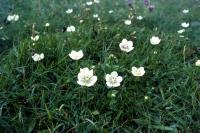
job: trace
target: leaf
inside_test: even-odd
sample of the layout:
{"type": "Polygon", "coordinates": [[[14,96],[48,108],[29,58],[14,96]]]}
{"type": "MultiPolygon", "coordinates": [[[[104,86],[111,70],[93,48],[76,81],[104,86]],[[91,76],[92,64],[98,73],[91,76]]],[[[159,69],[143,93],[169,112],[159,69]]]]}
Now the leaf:
{"type": "Polygon", "coordinates": [[[28,133],[31,133],[33,130],[35,126],[36,122],[35,119],[33,122],[32,120],[30,124],[29,122],[28,133]]]}
{"type": "Polygon", "coordinates": [[[56,126],[53,130],[53,133],[57,131],[56,130],[65,125],[62,123],[60,123],[60,124],[56,126]]]}
{"type": "Polygon", "coordinates": [[[168,126],[160,125],[152,125],[152,128],[154,128],[164,131],[176,131],[176,129],[168,126]]]}
{"type": "Polygon", "coordinates": [[[45,103],[45,108],[48,115],[48,117],[51,121],[52,117],[50,111],[48,109],[46,104],[45,103]]]}
{"type": "Polygon", "coordinates": [[[91,113],[94,115],[99,115],[101,113],[97,110],[96,110],[91,113]]]}

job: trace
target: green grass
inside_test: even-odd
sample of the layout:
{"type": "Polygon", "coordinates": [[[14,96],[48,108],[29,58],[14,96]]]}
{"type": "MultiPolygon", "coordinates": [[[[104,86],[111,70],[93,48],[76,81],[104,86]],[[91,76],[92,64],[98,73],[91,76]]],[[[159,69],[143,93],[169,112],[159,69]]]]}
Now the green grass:
{"type": "Polygon", "coordinates": [[[5,133],[69,133],[73,132],[86,133],[91,133],[95,132],[102,133],[173,133],[183,132],[190,133],[200,133],[200,68],[195,65],[196,60],[200,58],[200,54],[199,37],[200,33],[199,26],[200,20],[199,16],[200,6],[200,0],[185,1],[181,0],[167,0],[151,1],[156,5],[156,9],[151,13],[138,0],[135,4],[136,13],[145,17],[142,21],[134,19],[131,26],[124,25],[124,21],[132,12],[123,0],[101,0],[100,4],[93,4],[90,11],[85,11],[85,7],[81,6],[85,1],[81,0],[51,0],[39,0],[35,1],[15,0],[17,1],[7,0],[0,3],[0,26],[4,27],[0,32],[0,45],[1,49],[0,70],[0,132],[5,133]],[[94,64],[94,72],[98,79],[97,83],[94,86],[89,88],[81,86],[77,84],[77,76],[80,68],[87,67],[91,68],[94,64]],[[109,88],[106,86],[105,75],[115,70],[124,78],[119,88],[109,88]],[[120,51],[119,44],[124,37],[133,41],[135,49],[128,54],[120,51]],[[131,66],[144,66],[146,72],[144,76],[139,78],[133,76],[131,72],[131,66]],[[83,59],[74,62],[68,55],[73,49],[78,50],[82,49],[84,53],[83,59]],[[184,34],[184,38],[179,37],[177,30],[181,29],[180,24],[185,21],[189,21],[191,25],[184,34]],[[9,24],[4,21],[9,13],[15,13],[20,15],[19,21],[9,24]],[[30,39],[32,32],[32,25],[34,22],[36,26],[35,30],[39,33],[40,39],[32,46],[33,41],[30,39]],[[162,40],[160,44],[155,46],[150,44],[149,39],[154,35],[159,36],[162,40]],[[31,56],[35,53],[44,53],[45,58],[39,62],[34,62],[31,56]],[[62,32],[63,26],[75,25],[77,31],[73,33],[62,32]],[[69,8],[73,8],[74,12],[71,15],[64,12],[69,8]],[[190,13],[186,15],[182,14],[182,9],[190,9],[190,13]],[[98,21],[91,16],[97,13],[102,20],[98,21]],[[46,22],[51,23],[49,28],[44,27],[46,22]],[[114,10],[113,14],[108,14],[108,10],[114,10]],[[109,54],[114,54],[117,58],[111,58],[109,54]],[[85,20],[82,24],[78,23],[81,19],[85,20]],[[116,94],[116,98],[111,96],[112,92],[116,94]],[[143,99],[146,95],[150,98],[147,100],[143,99]],[[158,54],[153,54],[155,50],[158,54]]]}

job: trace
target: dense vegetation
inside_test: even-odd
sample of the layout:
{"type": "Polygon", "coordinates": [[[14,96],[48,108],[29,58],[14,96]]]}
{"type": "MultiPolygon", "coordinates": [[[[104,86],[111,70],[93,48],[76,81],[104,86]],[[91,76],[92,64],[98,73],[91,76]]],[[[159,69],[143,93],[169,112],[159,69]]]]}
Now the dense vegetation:
{"type": "Polygon", "coordinates": [[[101,0],[99,4],[94,2],[90,5],[83,0],[0,0],[0,49],[1,53],[0,74],[0,132],[5,133],[68,133],[72,132],[89,133],[97,132],[102,133],[132,133],[130,132],[142,133],[165,132],[196,133],[200,132],[200,67],[194,63],[200,58],[200,19],[199,15],[200,9],[200,0],[191,0],[187,1],[181,0],[152,0],[151,3],[155,5],[155,9],[151,11],[144,5],[142,0],[139,0],[132,4],[133,8],[125,0],[101,0]],[[86,68],[93,69],[97,79],[96,83],[92,87],[82,86],[77,83],[77,76],[81,68],[86,68]],[[116,70],[123,79],[120,86],[110,88],[107,86],[105,76],[116,70]],[[119,45],[124,38],[133,42],[134,49],[130,52],[126,53],[120,49],[119,45]],[[69,53],[73,50],[82,50],[84,55],[80,60],[74,60],[69,57],[69,53]],[[133,66],[140,67],[144,67],[145,74],[139,77],[133,75],[131,69],[133,66]],[[153,45],[149,42],[152,36],[158,36],[162,41],[157,45],[153,45]],[[19,15],[18,21],[8,21],[8,16],[13,14],[19,15]],[[45,56],[38,61],[34,61],[33,56],[36,52],[45,56]],[[186,28],[180,27],[183,22],[188,22],[190,25],[186,28]],[[69,32],[68,26],[74,26],[74,32],[69,32]],[[132,20],[130,25],[125,24],[125,20],[132,20]],[[188,9],[190,13],[183,13],[183,9],[188,9]],[[180,29],[185,29],[184,33],[177,33],[180,29]],[[37,41],[33,39],[36,35],[40,36],[37,41]],[[136,16],[143,16],[140,20],[136,16]],[[74,9],[70,13],[70,9],[74,9]]]}

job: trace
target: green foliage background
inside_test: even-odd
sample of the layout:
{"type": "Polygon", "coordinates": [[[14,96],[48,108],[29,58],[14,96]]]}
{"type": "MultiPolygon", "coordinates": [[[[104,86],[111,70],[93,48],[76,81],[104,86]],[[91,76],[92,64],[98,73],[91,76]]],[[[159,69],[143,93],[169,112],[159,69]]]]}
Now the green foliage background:
{"type": "Polygon", "coordinates": [[[195,0],[186,1],[182,0],[167,0],[151,1],[157,8],[151,13],[144,7],[142,1],[137,1],[134,5],[137,15],[141,15],[145,18],[141,21],[134,19],[131,26],[124,25],[124,21],[132,12],[128,7],[126,2],[122,0],[101,0],[100,4],[93,4],[90,11],[86,11],[82,4],[87,1],[78,0],[0,0],[0,26],[4,27],[0,32],[0,46],[1,50],[0,75],[0,132],[5,133],[30,133],[34,132],[41,133],[60,133],[73,132],[88,133],[92,132],[107,133],[123,132],[128,133],[135,132],[139,133],[168,132],[191,132],[196,133],[200,132],[200,68],[194,65],[196,60],[200,58],[200,51],[199,38],[200,32],[199,28],[200,24],[200,0],[195,0]],[[76,82],[78,73],[80,68],[94,66],[95,73],[98,77],[98,81],[93,87],[89,88],[81,87],[76,82]],[[115,89],[110,89],[106,87],[104,75],[115,70],[124,78],[121,86],[115,89]],[[120,51],[119,44],[124,37],[133,41],[135,49],[129,54],[126,54],[120,51]],[[138,78],[132,76],[131,70],[131,66],[144,66],[146,71],[145,76],[138,78]],[[79,61],[73,61],[68,56],[72,49],[78,50],[82,49],[85,55],[83,59],[79,61]],[[186,31],[185,38],[180,38],[176,31],[180,29],[180,24],[185,21],[190,22],[191,26],[186,31]],[[32,26],[34,22],[36,26],[36,30],[41,37],[34,47],[30,38],[32,33],[32,26]],[[40,53],[44,52],[45,58],[40,62],[34,62],[31,57],[34,52],[40,53]],[[13,23],[9,23],[5,21],[8,14],[19,14],[19,21],[13,23]],[[150,44],[149,40],[153,35],[157,35],[162,39],[161,44],[154,46],[150,44]],[[63,27],[67,27],[69,25],[73,25],[77,28],[75,33],[62,32],[63,27]],[[98,21],[91,16],[98,13],[102,21],[98,21]],[[182,14],[182,10],[187,8],[191,11],[188,15],[182,14]],[[65,11],[71,7],[75,11],[71,14],[66,14],[65,11]],[[43,27],[47,21],[51,24],[49,28],[43,27]],[[109,54],[114,54],[117,58],[110,58],[109,54]],[[108,10],[114,10],[113,14],[108,14],[108,10]],[[110,93],[116,93],[116,97],[112,97],[110,93]],[[85,20],[82,24],[78,23],[81,19],[85,20]],[[148,100],[144,100],[144,96],[149,96],[148,100]],[[159,54],[153,54],[155,50],[159,54]]]}

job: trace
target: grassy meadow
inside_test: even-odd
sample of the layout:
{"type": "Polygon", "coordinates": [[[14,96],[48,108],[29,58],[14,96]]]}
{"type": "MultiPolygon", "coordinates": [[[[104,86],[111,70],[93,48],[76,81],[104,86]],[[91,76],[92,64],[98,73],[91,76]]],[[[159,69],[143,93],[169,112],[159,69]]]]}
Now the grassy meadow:
{"type": "Polygon", "coordinates": [[[145,5],[143,0],[137,0],[133,3],[123,0],[94,0],[89,1],[83,0],[0,0],[0,121],[0,133],[200,133],[200,62],[197,61],[200,59],[200,0],[151,0],[150,5],[145,5]],[[150,11],[148,7],[152,5],[156,6],[150,11]],[[72,50],[81,52],[71,54],[72,50]]]}

